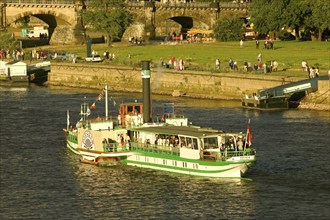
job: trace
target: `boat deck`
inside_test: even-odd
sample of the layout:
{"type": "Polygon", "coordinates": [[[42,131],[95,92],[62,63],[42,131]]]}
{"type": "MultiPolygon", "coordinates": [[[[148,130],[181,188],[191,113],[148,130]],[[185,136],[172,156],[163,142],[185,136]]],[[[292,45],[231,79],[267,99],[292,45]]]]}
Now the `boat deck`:
{"type": "Polygon", "coordinates": [[[210,129],[197,127],[189,126],[154,126],[150,127],[144,127],[134,128],[131,130],[136,131],[137,131],[153,133],[159,134],[178,135],[184,135],[189,136],[202,137],[206,135],[213,135],[224,134],[224,131],[220,130],[210,129]]]}

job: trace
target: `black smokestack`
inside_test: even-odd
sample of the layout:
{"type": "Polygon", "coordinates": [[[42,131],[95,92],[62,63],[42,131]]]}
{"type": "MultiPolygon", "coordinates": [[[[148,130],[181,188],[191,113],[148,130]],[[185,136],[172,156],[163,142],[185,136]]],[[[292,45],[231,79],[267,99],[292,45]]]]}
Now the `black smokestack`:
{"type": "Polygon", "coordinates": [[[142,70],[141,72],[142,76],[143,94],[143,122],[146,123],[147,123],[151,121],[150,118],[150,61],[142,61],[142,70]]]}

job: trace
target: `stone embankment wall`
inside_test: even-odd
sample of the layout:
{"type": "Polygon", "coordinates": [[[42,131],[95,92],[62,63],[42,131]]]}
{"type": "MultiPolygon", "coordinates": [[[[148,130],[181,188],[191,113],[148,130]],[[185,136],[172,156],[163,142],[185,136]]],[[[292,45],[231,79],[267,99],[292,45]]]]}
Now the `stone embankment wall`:
{"type": "MultiPolygon", "coordinates": [[[[151,68],[151,89],[153,94],[176,95],[182,95],[196,98],[215,99],[239,100],[246,94],[251,94],[257,90],[264,89],[304,79],[304,77],[281,77],[262,74],[260,75],[236,73],[215,73],[185,70],[181,71],[160,68],[151,68]]],[[[52,64],[51,71],[49,75],[48,84],[52,85],[87,88],[96,88],[98,89],[107,83],[111,90],[121,92],[142,92],[141,68],[134,69],[130,67],[98,65],[77,64],[52,64]]],[[[329,80],[319,83],[319,90],[317,94],[329,94],[329,80]]],[[[328,102],[318,103],[319,104],[327,104],[329,108],[329,99],[328,102]]]]}

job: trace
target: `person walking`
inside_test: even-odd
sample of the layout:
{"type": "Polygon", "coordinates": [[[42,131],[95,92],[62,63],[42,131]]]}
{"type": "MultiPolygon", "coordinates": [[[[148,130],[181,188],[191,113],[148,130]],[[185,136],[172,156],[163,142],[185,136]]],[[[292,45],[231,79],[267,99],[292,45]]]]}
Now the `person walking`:
{"type": "Polygon", "coordinates": [[[260,53],[259,53],[257,58],[258,62],[261,62],[262,58],[262,54],[260,53]]]}
{"type": "Polygon", "coordinates": [[[215,63],[217,71],[218,70],[220,69],[220,60],[217,58],[215,63]]]}
{"type": "Polygon", "coordinates": [[[240,48],[243,48],[243,40],[241,38],[240,43],[240,48]]]}
{"type": "Polygon", "coordinates": [[[231,70],[234,68],[234,62],[231,57],[229,61],[229,66],[231,70]]]}
{"type": "Polygon", "coordinates": [[[320,67],[316,66],[315,71],[315,77],[319,77],[319,68],[320,67]]]}
{"type": "Polygon", "coordinates": [[[255,43],[256,43],[256,49],[259,49],[259,41],[257,39],[255,43]]]}
{"type": "Polygon", "coordinates": [[[301,64],[302,69],[303,71],[307,71],[307,65],[308,67],[307,61],[303,60],[301,64]]]}

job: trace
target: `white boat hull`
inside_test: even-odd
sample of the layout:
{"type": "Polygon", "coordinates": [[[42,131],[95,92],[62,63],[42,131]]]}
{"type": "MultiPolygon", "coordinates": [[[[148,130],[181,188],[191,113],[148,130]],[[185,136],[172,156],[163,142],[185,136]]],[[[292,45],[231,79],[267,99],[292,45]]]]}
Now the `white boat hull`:
{"type": "Polygon", "coordinates": [[[143,168],[148,168],[158,170],[196,176],[207,177],[241,178],[246,172],[251,164],[251,162],[241,163],[243,162],[237,163],[233,163],[225,165],[216,165],[216,162],[209,162],[213,165],[203,165],[202,163],[198,163],[198,161],[194,162],[189,162],[159,158],[137,155],[127,157],[126,164],[131,166],[135,166],[143,168]]]}

